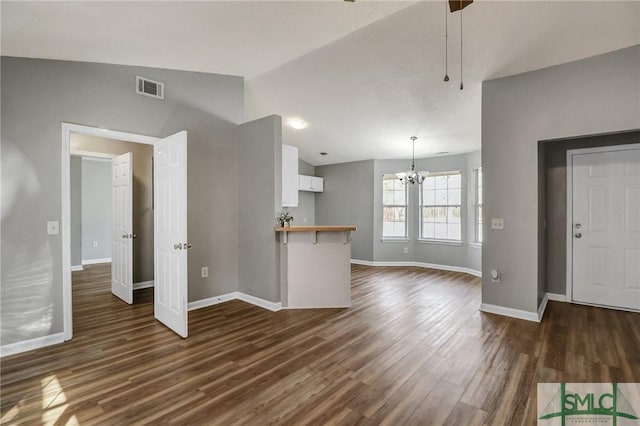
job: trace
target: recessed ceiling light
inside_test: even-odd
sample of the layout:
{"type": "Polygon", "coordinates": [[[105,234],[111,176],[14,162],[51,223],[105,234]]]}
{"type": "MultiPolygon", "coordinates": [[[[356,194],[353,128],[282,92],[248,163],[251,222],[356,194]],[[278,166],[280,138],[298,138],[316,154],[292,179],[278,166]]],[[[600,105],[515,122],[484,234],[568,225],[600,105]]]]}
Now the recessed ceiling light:
{"type": "Polygon", "coordinates": [[[303,120],[299,118],[292,118],[288,120],[289,125],[293,128],[298,130],[306,128],[309,124],[303,120]]]}
{"type": "Polygon", "coordinates": [[[327,152],[320,152],[321,157],[322,156],[326,156],[330,154],[327,152]]]}

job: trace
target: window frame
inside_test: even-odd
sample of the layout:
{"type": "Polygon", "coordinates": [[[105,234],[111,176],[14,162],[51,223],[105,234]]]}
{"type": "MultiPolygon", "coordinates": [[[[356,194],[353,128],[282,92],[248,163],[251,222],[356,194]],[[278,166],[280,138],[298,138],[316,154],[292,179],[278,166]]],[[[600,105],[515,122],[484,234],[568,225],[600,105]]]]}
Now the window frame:
{"type": "MultiPolygon", "coordinates": [[[[418,230],[418,242],[425,243],[430,243],[450,245],[463,245],[463,213],[464,199],[463,201],[464,174],[463,170],[449,170],[445,171],[425,173],[425,180],[430,177],[455,175],[456,174],[460,175],[460,204],[455,204],[437,205],[439,204],[428,205],[424,204],[424,182],[420,184],[418,202],[418,230]],[[439,238],[435,238],[424,237],[423,228],[423,207],[440,208],[458,207],[460,210],[460,239],[439,238]]],[[[447,188],[447,197],[448,193],[449,188],[447,188]]],[[[457,188],[450,188],[452,189],[459,189],[457,188]]]]}
{"type": "Polygon", "coordinates": [[[400,182],[395,174],[384,173],[381,180],[382,186],[381,190],[382,202],[381,213],[382,217],[381,226],[381,242],[396,242],[409,241],[408,229],[409,201],[409,192],[407,186],[401,183],[404,188],[404,205],[390,204],[384,204],[384,191],[385,193],[384,183],[385,179],[391,178],[392,180],[400,182]],[[404,236],[385,236],[384,231],[384,214],[385,208],[397,208],[401,207],[404,208],[404,236]]]}
{"type": "Polygon", "coordinates": [[[480,191],[482,188],[482,198],[484,199],[483,171],[482,166],[481,166],[474,169],[474,239],[473,243],[477,245],[482,245],[483,240],[482,229],[482,215],[479,213],[483,206],[483,199],[480,203],[480,191]]]}

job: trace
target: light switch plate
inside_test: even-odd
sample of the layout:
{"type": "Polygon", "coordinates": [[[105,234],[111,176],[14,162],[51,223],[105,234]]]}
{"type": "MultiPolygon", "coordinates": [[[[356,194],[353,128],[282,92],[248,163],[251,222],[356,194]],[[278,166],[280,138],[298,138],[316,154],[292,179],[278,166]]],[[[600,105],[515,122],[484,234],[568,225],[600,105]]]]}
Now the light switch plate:
{"type": "Polygon", "coordinates": [[[58,235],[59,233],[59,222],[57,221],[47,221],[47,234],[50,235],[58,235]]]}
{"type": "Polygon", "coordinates": [[[504,228],[504,219],[502,218],[492,218],[491,221],[491,229],[496,230],[503,230],[504,228]]]}

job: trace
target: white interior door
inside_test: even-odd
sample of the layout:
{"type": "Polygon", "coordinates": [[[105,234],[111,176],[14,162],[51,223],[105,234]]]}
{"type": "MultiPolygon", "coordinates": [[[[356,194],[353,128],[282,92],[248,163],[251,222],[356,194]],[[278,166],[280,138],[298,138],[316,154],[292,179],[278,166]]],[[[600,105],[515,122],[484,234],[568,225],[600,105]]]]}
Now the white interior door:
{"type": "Polygon", "coordinates": [[[154,225],[155,229],[154,284],[154,314],[157,319],[182,337],[188,336],[187,286],[187,131],[182,131],[155,143],[154,148],[154,225]]]}
{"type": "Polygon", "coordinates": [[[640,146],[633,145],[634,149],[580,154],[574,154],[572,167],[573,217],[572,231],[573,251],[573,272],[572,297],[573,301],[627,309],[640,310],[640,146]]]}
{"type": "Polygon", "coordinates": [[[132,153],[126,153],[112,159],[112,194],[113,198],[112,205],[113,212],[112,241],[112,263],[111,267],[112,285],[112,293],[129,304],[133,304],[133,291],[132,250],[133,239],[132,218],[132,153]]]}

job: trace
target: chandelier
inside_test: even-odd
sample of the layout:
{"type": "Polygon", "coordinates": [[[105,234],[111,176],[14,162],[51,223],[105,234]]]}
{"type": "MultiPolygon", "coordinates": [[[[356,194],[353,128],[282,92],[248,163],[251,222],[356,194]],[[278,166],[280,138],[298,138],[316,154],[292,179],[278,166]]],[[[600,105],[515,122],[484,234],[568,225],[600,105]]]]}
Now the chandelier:
{"type": "Polygon", "coordinates": [[[400,172],[395,174],[398,179],[405,185],[408,183],[415,184],[422,184],[425,178],[425,176],[416,172],[415,169],[415,142],[418,138],[416,136],[412,136],[411,138],[413,148],[412,151],[412,158],[411,169],[405,172],[400,172]]]}

